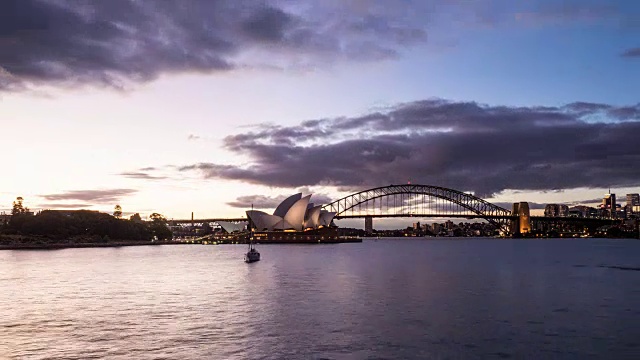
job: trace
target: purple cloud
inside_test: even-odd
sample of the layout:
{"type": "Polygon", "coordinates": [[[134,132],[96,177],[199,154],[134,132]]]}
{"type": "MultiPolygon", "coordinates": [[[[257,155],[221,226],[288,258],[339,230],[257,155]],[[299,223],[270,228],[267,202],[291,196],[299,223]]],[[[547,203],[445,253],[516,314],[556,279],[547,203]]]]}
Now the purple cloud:
{"type": "Polygon", "coordinates": [[[328,11],[318,11],[314,2],[299,6],[280,2],[220,0],[160,1],[126,1],[122,0],[78,2],[71,0],[4,0],[0,6],[0,90],[10,91],[23,89],[42,84],[74,87],[86,85],[127,88],[132,84],[154,80],[162,74],[185,72],[222,72],[240,68],[265,66],[286,68],[299,63],[322,64],[338,59],[365,61],[395,56],[400,48],[425,41],[426,35],[423,23],[405,21],[402,13],[390,13],[376,7],[359,8],[357,15],[349,4],[334,3],[328,11]],[[250,61],[245,53],[266,54],[250,61]]]}
{"type": "Polygon", "coordinates": [[[108,189],[106,190],[72,190],[57,194],[39,195],[43,198],[50,201],[56,201],[77,200],[94,203],[103,204],[107,204],[119,201],[123,197],[131,195],[137,192],[137,190],[131,189],[108,189]]]}
{"type": "Polygon", "coordinates": [[[635,138],[640,129],[640,105],[622,107],[603,104],[575,103],[560,107],[515,107],[482,105],[472,102],[452,102],[439,99],[433,99],[398,105],[385,112],[378,112],[358,117],[315,120],[288,127],[260,127],[253,131],[227,137],[224,142],[227,149],[247,157],[250,163],[245,166],[200,163],[179,167],[178,171],[199,171],[204,177],[242,181],[270,186],[294,188],[304,186],[330,185],[348,189],[404,182],[410,178],[416,183],[434,184],[474,192],[480,196],[489,196],[506,189],[521,190],[546,190],[585,187],[640,186],[640,169],[629,164],[640,163],[640,142],[635,138]]]}
{"type": "Polygon", "coordinates": [[[167,177],[163,176],[154,176],[144,172],[124,172],[119,174],[120,175],[129,178],[135,179],[154,180],[158,180],[167,179],[167,177]]]}

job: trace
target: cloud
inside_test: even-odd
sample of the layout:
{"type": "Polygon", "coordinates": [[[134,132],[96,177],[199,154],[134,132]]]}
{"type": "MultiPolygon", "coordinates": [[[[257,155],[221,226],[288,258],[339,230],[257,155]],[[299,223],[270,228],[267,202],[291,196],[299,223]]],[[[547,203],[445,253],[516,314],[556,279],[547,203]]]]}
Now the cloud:
{"type": "Polygon", "coordinates": [[[588,204],[602,203],[602,198],[593,198],[591,199],[586,199],[574,201],[569,204],[573,206],[588,204]]]}
{"type": "Polygon", "coordinates": [[[197,135],[191,134],[189,134],[187,138],[189,140],[197,140],[201,139],[201,137],[197,135]]]}
{"type": "Polygon", "coordinates": [[[636,48],[632,48],[627,50],[620,55],[623,57],[640,57],[640,47],[636,48]]]}
{"type": "Polygon", "coordinates": [[[245,156],[249,164],[242,166],[211,163],[200,163],[178,167],[178,171],[198,171],[206,178],[234,180],[275,187],[334,186],[344,189],[358,189],[395,183],[411,182],[444,186],[486,197],[504,190],[557,190],[583,187],[640,186],[640,168],[634,165],[640,162],[640,143],[636,137],[640,130],[640,105],[624,106],[578,102],[558,107],[539,106],[523,107],[493,106],[469,102],[454,102],[441,99],[429,99],[396,105],[386,110],[360,116],[306,121],[294,126],[258,127],[254,130],[225,138],[225,147],[236,154],[245,156]]]}
{"type": "MultiPolygon", "coordinates": [[[[235,201],[227,202],[227,204],[233,207],[248,209],[252,207],[256,209],[274,209],[285,199],[293,194],[293,191],[291,194],[281,195],[272,197],[263,195],[250,195],[238,197],[235,201]]],[[[332,200],[328,195],[320,193],[314,193],[308,188],[297,189],[296,192],[301,192],[305,195],[312,194],[311,202],[317,205],[330,203],[332,200]]]]}
{"type": "Polygon", "coordinates": [[[36,207],[43,209],[50,209],[54,210],[55,209],[87,209],[92,207],[94,205],[83,203],[71,203],[67,204],[63,203],[43,203],[45,204],[40,204],[36,207]]]}
{"type": "Polygon", "coordinates": [[[473,27],[492,25],[512,26],[514,18],[536,24],[616,19],[613,24],[636,23],[623,2],[600,4],[574,0],[555,4],[543,1],[521,3],[492,0],[465,2],[445,0],[395,2],[392,7],[384,0],[328,1],[229,0],[151,1],[117,0],[107,1],[43,0],[4,0],[0,6],[0,91],[21,91],[43,85],[72,88],[87,86],[129,89],[137,84],[151,81],[163,75],[178,73],[209,73],[235,71],[246,69],[311,69],[328,66],[338,61],[377,61],[397,58],[408,48],[426,43],[428,29],[447,34],[454,33],[461,23],[473,27]]]}
{"type": "Polygon", "coordinates": [[[306,187],[301,187],[296,190],[296,192],[300,192],[304,195],[312,194],[310,201],[316,205],[320,205],[320,204],[324,205],[329,203],[335,200],[330,196],[328,194],[317,191],[312,188],[305,186],[306,187]]]}
{"type": "MultiPolygon", "coordinates": [[[[407,11],[385,11],[383,7],[367,5],[356,10],[349,3],[335,2],[327,5],[309,1],[298,3],[275,1],[198,0],[182,1],[142,1],[6,0],[0,6],[0,90],[17,91],[40,85],[71,87],[86,85],[125,89],[135,84],[151,81],[163,74],[190,72],[209,73],[264,66],[280,68],[315,66],[338,60],[366,61],[394,57],[402,48],[426,41],[425,24],[407,19],[407,11]]],[[[398,9],[408,9],[411,4],[398,4],[398,9]]]]}
{"type": "Polygon", "coordinates": [[[122,197],[134,194],[138,190],[130,189],[109,189],[107,190],[72,190],[59,194],[39,195],[43,198],[50,201],[57,201],[76,200],[100,204],[106,204],[119,201],[122,197]]]}
{"type": "Polygon", "coordinates": [[[227,202],[228,205],[239,208],[243,208],[247,209],[252,207],[256,209],[273,209],[279,205],[282,201],[288,197],[287,195],[282,195],[274,197],[271,197],[263,195],[249,195],[245,196],[240,196],[235,200],[237,201],[227,202]]]}
{"type": "Polygon", "coordinates": [[[118,174],[120,175],[129,178],[137,179],[154,180],[158,180],[167,179],[167,177],[161,176],[155,176],[148,174],[144,172],[125,172],[118,174]]]}

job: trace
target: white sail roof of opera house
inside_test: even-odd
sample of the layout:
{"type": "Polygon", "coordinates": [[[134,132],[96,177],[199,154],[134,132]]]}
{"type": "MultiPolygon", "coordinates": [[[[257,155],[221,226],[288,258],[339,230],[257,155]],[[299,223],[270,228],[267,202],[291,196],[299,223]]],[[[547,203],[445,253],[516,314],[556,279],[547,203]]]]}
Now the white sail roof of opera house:
{"type": "Polygon", "coordinates": [[[322,210],[322,205],[316,205],[310,202],[311,194],[303,197],[301,192],[284,199],[276,208],[272,215],[262,211],[254,210],[246,211],[247,216],[253,224],[253,228],[259,231],[288,230],[302,231],[306,229],[315,229],[321,227],[331,226],[330,225],[336,213],[322,210]]]}
{"type": "Polygon", "coordinates": [[[289,197],[284,200],[278,205],[274,211],[273,215],[278,216],[284,218],[288,210],[298,201],[302,198],[302,193],[298,193],[289,197]]]}

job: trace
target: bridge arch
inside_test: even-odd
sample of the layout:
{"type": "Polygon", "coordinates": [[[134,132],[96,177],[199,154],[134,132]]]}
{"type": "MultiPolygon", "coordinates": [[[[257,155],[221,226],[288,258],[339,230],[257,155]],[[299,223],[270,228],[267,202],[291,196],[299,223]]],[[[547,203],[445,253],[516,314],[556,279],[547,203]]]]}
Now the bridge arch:
{"type": "Polygon", "coordinates": [[[324,210],[336,213],[335,219],[361,217],[408,217],[412,216],[429,217],[468,217],[483,218],[499,228],[504,228],[507,224],[507,220],[512,217],[511,211],[486,201],[473,195],[456,190],[443,187],[427,185],[407,184],[405,185],[391,185],[364,190],[344,197],[324,206],[324,210]]]}

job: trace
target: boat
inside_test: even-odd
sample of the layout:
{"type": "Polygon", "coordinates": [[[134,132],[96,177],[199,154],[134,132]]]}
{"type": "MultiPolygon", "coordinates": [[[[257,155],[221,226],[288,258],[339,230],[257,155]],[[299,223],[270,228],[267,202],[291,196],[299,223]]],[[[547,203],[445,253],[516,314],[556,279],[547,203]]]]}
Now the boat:
{"type": "MultiPolygon", "coordinates": [[[[245,262],[248,263],[256,262],[260,260],[260,253],[255,249],[255,245],[253,242],[253,229],[250,225],[251,229],[248,241],[249,246],[249,250],[248,251],[245,255],[245,262]]],[[[252,210],[253,208],[253,203],[252,205],[252,210]]]]}
{"type": "Polygon", "coordinates": [[[260,254],[253,246],[253,244],[250,244],[250,246],[249,250],[245,255],[245,261],[246,263],[250,263],[255,262],[260,260],[260,254]]]}

